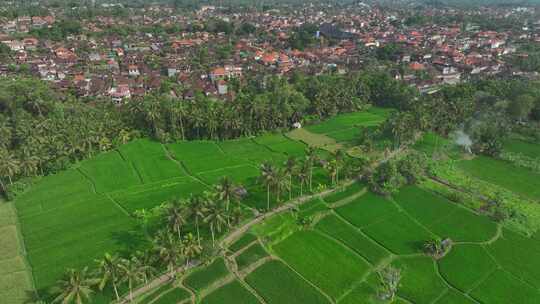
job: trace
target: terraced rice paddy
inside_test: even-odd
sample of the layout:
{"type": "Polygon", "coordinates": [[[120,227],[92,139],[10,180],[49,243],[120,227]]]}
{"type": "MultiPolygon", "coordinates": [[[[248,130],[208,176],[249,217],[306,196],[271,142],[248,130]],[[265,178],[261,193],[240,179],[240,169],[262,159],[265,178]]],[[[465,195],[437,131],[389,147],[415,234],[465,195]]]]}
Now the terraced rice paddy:
{"type": "MultiPolygon", "coordinates": [[[[377,303],[377,270],[388,264],[401,268],[402,280],[394,303],[456,303],[540,303],[540,263],[531,257],[540,255],[540,234],[526,237],[429,191],[416,187],[407,187],[386,199],[367,191],[364,185],[355,183],[332,194],[311,200],[293,211],[276,214],[251,228],[210,263],[189,271],[176,282],[164,285],[138,299],[139,303],[217,303],[377,303]],[[450,238],[453,242],[451,250],[438,261],[422,253],[423,242],[433,238],[450,238]],[[312,219],[306,223],[298,219],[312,219]]],[[[24,242],[23,249],[15,226],[13,209],[7,212],[0,203],[0,240],[10,240],[0,250],[0,296],[11,304],[21,303],[21,297],[33,284],[26,265],[30,265],[35,286],[42,295],[59,278],[66,268],[80,268],[91,264],[105,252],[132,250],[144,242],[143,231],[133,215],[135,211],[155,207],[167,200],[205,191],[222,176],[227,175],[248,189],[249,196],[243,203],[245,208],[266,209],[266,192],[255,183],[260,163],[268,159],[281,164],[288,156],[302,156],[307,143],[331,151],[339,145],[346,146],[354,144],[355,128],[380,123],[387,112],[372,109],[366,113],[345,115],[305,129],[284,135],[265,135],[261,137],[222,142],[198,141],[163,145],[149,140],[139,140],[81,163],[69,170],[44,178],[14,202],[24,242]]],[[[523,195],[535,195],[533,184],[518,185],[508,168],[481,158],[462,162],[462,170],[523,195]]],[[[315,171],[315,183],[328,183],[328,179],[322,171],[315,171]]],[[[110,298],[95,298],[95,303],[107,303],[110,298]]],[[[432,150],[431,138],[422,149],[432,150]]],[[[293,196],[298,196],[298,189],[294,189],[293,196]]]]}

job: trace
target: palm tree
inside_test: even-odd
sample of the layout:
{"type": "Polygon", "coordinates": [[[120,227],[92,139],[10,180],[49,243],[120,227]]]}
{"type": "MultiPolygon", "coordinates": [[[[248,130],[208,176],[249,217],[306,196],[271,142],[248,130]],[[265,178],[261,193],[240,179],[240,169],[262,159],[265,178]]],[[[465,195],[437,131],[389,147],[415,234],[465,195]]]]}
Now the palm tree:
{"type": "Polygon", "coordinates": [[[303,189],[304,183],[305,185],[308,180],[309,176],[309,170],[310,170],[308,162],[303,162],[298,166],[296,174],[299,180],[300,184],[300,196],[304,195],[303,194],[303,189]]]}
{"type": "Polygon", "coordinates": [[[309,169],[309,188],[311,192],[312,190],[313,170],[315,163],[318,159],[318,157],[316,153],[316,149],[310,146],[306,150],[306,159],[309,169]]]}
{"type": "Polygon", "coordinates": [[[107,284],[111,284],[115,293],[117,300],[121,300],[118,292],[117,285],[120,279],[122,270],[119,266],[119,259],[117,255],[111,255],[106,252],[102,260],[96,260],[99,266],[98,270],[98,274],[100,278],[100,281],[98,286],[100,291],[104,289],[107,284]]]}
{"type": "MultiPolygon", "coordinates": [[[[19,166],[19,162],[12,154],[11,155],[7,149],[0,149],[0,176],[7,176],[10,183],[11,185],[12,183],[12,179],[15,175],[19,173],[20,168],[19,166]]],[[[1,185],[3,189],[5,189],[4,185],[0,179],[0,185],[1,185]]]]}
{"type": "Polygon", "coordinates": [[[289,179],[289,184],[288,186],[289,190],[289,200],[293,199],[292,198],[293,181],[293,177],[294,173],[297,163],[296,165],[296,158],[292,157],[289,157],[285,163],[284,171],[286,175],[289,179]]]}
{"type": "Polygon", "coordinates": [[[281,203],[281,192],[282,188],[288,188],[289,184],[288,181],[287,176],[284,169],[278,168],[280,169],[275,170],[274,173],[274,178],[273,178],[275,182],[274,185],[276,192],[277,201],[281,203]]]}
{"type": "Polygon", "coordinates": [[[182,257],[182,245],[181,240],[177,239],[174,235],[167,230],[160,230],[157,234],[154,240],[154,249],[156,252],[161,263],[166,264],[171,277],[171,279],[174,275],[175,266],[178,264],[182,257]]]}
{"type": "Polygon", "coordinates": [[[196,227],[198,244],[200,245],[200,220],[204,220],[207,210],[208,210],[206,206],[205,201],[201,196],[197,196],[191,195],[191,196],[188,201],[188,209],[190,218],[194,219],[196,227]]]}
{"type": "Polygon", "coordinates": [[[89,278],[88,269],[86,266],[81,272],[70,268],[66,273],[63,279],[59,280],[56,286],[51,289],[52,293],[57,295],[54,299],[52,303],[57,303],[68,304],[73,303],[78,304],[82,304],[90,300],[92,293],[93,293],[92,286],[97,284],[98,280],[89,278]]]}
{"type": "Polygon", "coordinates": [[[227,224],[228,215],[222,207],[218,204],[213,203],[208,205],[208,212],[204,220],[206,224],[208,223],[211,231],[212,239],[212,246],[215,247],[215,232],[221,232],[223,227],[227,224]]]}
{"type": "Polygon", "coordinates": [[[229,209],[230,201],[236,197],[235,194],[235,187],[232,181],[228,176],[223,176],[219,181],[215,188],[218,198],[226,203],[226,210],[228,211],[229,209]]]}
{"type": "Polygon", "coordinates": [[[184,209],[181,202],[178,200],[173,200],[168,206],[166,210],[166,223],[170,230],[176,233],[179,239],[181,239],[181,230],[183,226],[184,226],[186,222],[184,216],[184,209]]]}
{"type": "Polygon", "coordinates": [[[154,275],[156,270],[152,265],[154,261],[151,253],[148,249],[143,251],[136,251],[133,257],[132,258],[136,263],[140,269],[143,279],[146,285],[148,282],[148,278],[154,275]]]}
{"type": "Polygon", "coordinates": [[[337,161],[334,159],[327,162],[326,163],[324,167],[328,172],[330,176],[332,184],[333,186],[335,183],[335,182],[337,174],[337,161]]]}
{"type": "Polygon", "coordinates": [[[143,277],[143,273],[141,269],[139,264],[136,259],[122,259],[119,266],[122,270],[122,274],[121,281],[128,284],[130,302],[134,301],[133,300],[133,285],[138,283],[142,281],[143,277]]]}
{"type": "Polygon", "coordinates": [[[196,241],[191,233],[188,233],[188,234],[184,236],[183,245],[183,254],[186,259],[186,268],[189,264],[190,260],[198,256],[202,253],[202,246],[196,241]]]}
{"type": "Polygon", "coordinates": [[[270,210],[270,189],[275,183],[275,171],[276,171],[274,167],[271,163],[267,162],[266,162],[261,165],[260,170],[260,174],[259,178],[260,182],[266,186],[267,190],[267,210],[270,210]]]}

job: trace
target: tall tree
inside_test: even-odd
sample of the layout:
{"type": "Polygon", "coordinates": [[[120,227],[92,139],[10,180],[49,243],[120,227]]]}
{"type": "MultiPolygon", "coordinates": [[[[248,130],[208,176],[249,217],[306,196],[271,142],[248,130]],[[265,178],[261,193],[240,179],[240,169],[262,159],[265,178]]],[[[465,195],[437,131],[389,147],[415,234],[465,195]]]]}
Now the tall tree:
{"type": "Polygon", "coordinates": [[[308,165],[309,169],[309,187],[310,191],[312,191],[313,171],[316,162],[319,158],[314,147],[311,146],[306,149],[306,161],[308,165]]]}
{"type": "Polygon", "coordinates": [[[186,220],[184,215],[185,211],[184,207],[181,201],[177,200],[172,200],[169,204],[166,210],[166,221],[167,225],[171,231],[177,234],[178,239],[181,239],[181,233],[182,227],[186,224],[186,220]]]}
{"type": "Polygon", "coordinates": [[[266,186],[267,190],[267,210],[270,210],[270,194],[271,186],[272,188],[275,184],[275,180],[276,172],[275,174],[276,169],[270,162],[266,162],[261,165],[260,169],[260,173],[259,180],[262,184],[266,186]]]}
{"type": "Polygon", "coordinates": [[[122,269],[120,266],[120,260],[117,255],[112,255],[106,252],[104,256],[101,260],[95,260],[98,264],[99,285],[98,286],[101,291],[109,284],[112,286],[116,297],[119,302],[120,298],[117,285],[120,281],[122,274],[122,269]]]}
{"type": "Polygon", "coordinates": [[[190,261],[194,258],[198,257],[202,252],[202,247],[190,232],[188,234],[184,236],[183,243],[183,254],[186,260],[186,267],[188,267],[190,261]]]}
{"type": "Polygon", "coordinates": [[[133,285],[143,281],[143,272],[141,266],[136,259],[130,258],[132,259],[122,259],[120,263],[120,267],[122,270],[122,274],[121,281],[127,283],[129,292],[129,296],[130,302],[133,302],[133,285]]]}
{"type": "Polygon", "coordinates": [[[285,173],[289,180],[288,188],[289,190],[289,200],[293,199],[292,198],[293,180],[293,176],[295,172],[297,164],[296,159],[295,157],[290,156],[285,163],[284,170],[285,173]]]}
{"type": "Polygon", "coordinates": [[[160,262],[166,265],[169,272],[171,278],[173,277],[175,272],[175,268],[183,257],[182,252],[182,244],[180,240],[167,230],[160,230],[157,234],[153,241],[155,251],[160,262]]]}
{"type": "Polygon", "coordinates": [[[87,267],[86,267],[80,271],[73,269],[68,269],[63,278],[57,282],[57,285],[52,288],[52,293],[56,295],[52,303],[57,303],[68,304],[73,303],[78,304],[82,304],[86,302],[90,302],[91,296],[93,293],[92,286],[97,285],[99,280],[90,278],[87,267]]]}
{"type": "Polygon", "coordinates": [[[215,232],[221,232],[224,226],[226,226],[228,222],[228,215],[221,205],[214,202],[208,205],[208,211],[204,220],[209,225],[211,233],[212,239],[212,246],[215,247],[215,232]]]}
{"type": "Polygon", "coordinates": [[[200,222],[203,221],[205,217],[208,210],[205,201],[203,197],[199,195],[191,195],[188,201],[188,207],[189,217],[195,221],[197,236],[197,240],[199,245],[201,244],[200,241],[201,240],[200,235],[200,222]]]}

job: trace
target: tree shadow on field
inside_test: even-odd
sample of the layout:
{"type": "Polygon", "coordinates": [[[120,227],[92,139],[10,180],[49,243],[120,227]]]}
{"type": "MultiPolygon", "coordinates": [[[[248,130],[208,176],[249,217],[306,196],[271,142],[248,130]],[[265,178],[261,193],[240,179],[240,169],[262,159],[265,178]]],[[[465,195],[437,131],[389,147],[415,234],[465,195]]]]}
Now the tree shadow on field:
{"type": "Polygon", "coordinates": [[[128,256],[133,253],[133,252],[142,248],[149,244],[149,239],[143,231],[139,230],[134,230],[132,231],[118,231],[112,232],[111,237],[119,246],[118,253],[123,256],[128,256]]]}

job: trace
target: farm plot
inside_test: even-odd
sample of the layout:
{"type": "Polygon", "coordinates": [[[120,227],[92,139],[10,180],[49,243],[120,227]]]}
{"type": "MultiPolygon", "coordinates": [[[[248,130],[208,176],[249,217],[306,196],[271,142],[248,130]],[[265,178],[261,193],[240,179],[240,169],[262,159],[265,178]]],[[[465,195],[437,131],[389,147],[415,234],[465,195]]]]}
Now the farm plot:
{"type": "Polygon", "coordinates": [[[10,202],[6,203],[0,200],[0,242],[3,246],[0,246],[0,298],[7,304],[19,304],[28,303],[29,297],[33,291],[31,275],[26,263],[24,255],[24,249],[17,230],[16,221],[16,214],[10,202]]]}
{"type": "Polygon", "coordinates": [[[479,283],[494,271],[497,269],[497,266],[488,253],[481,245],[471,244],[459,244],[453,246],[450,252],[442,259],[438,261],[439,269],[443,277],[453,286],[465,292],[469,292],[471,288],[479,283]]]}
{"type": "Polygon", "coordinates": [[[473,304],[477,303],[469,296],[466,296],[463,294],[457,291],[453,290],[450,290],[435,302],[437,304],[473,304]]]}
{"type": "Polygon", "coordinates": [[[254,295],[245,288],[236,280],[232,282],[225,285],[214,291],[201,300],[201,304],[230,304],[234,303],[251,304],[256,304],[260,303],[254,295]]]}
{"type": "Polygon", "coordinates": [[[394,197],[396,201],[407,213],[427,227],[431,231],[443,238],[449,237],[454,241],[460,241],[479,242],[486,241],[495,235],[497,227],[495,223],[485,216],[479,216],[468,210],[449,201],[441,196],[414,186],[401,189],[394,197]]]}
{"type": "Polygon", "coordinates": [[[311,132],[305,129],[296,129],[292,131],[288,132],[286,136],[294,140],[302,142],[309,146],[326,149],[326,147],[333,147],[328,151],[333,152],[340,148],[340,147],[334,139],[327,136],[323,134],[319,134],[311,132]]]}
{"type": "Polygon", "coordinates": [[[510,273],[515,277],[533,286],[540,290],[540,260],[532,257],[536,257],[540,256],[540,242],[533,238],[529,238],[508,230],[503,230],[503,236],[493,243],[486,247],[487,249],[501,267],[506,271],[510,273]]]}
{"type": "Polygon", "coordinates": [[[216,258],[212,263],[205,267],[196,270],[188,275],[184,280],[184,284],[196,290],[200,290],[205,288],[209,286],[219,280],[229,275],[229,271],[226,266],[223,258],[216,258]]]}
{"type": "Polygon", "coordinates": [[[245,233],[240,238],[230,245],[228,249],[232,252],[236,252],[252,243],[257,240],[256,236],[250,233],[245,233]]]}
{"type": "Polygon", "coordinates": [[[332,204],[342,200],[355,194],[361,191],[366,187],[358,182],[354,182],[354,183],[350,185],[343,189],[338,190],[335,192],[331,194],[324,196],[323,199],[326,203],[332,204]]]}
{"type": "Polygon", "coordinates": [[[394,266],[401,269],[402,273],[402,279],[398,291],[398,295],[414,303],[431,303],[445,292],[448,290],[441,278],[437,275],[435,263],[431,257],[419,256],[421,257],[405,258],[400,258],[392,263],[394,266]]]}
{"type": "Polygon", "coordinates": [[[334,299],[339,298],[342,294],[353,286],[369,269],[369,264],[359,256],[337,242],[316,232],[310,231],[298,231],[273,247],[276,252],[285,262],[299,273],[334,299]],[[332,260],[332,264],[327,262],[332,260]]]}
{"type": "Polygon", "coordinates": [[[190,294],[189,293],[186,289],[179,287],[174,287],[167,291],[166,291],[160,295],[157,299],[152,302],[152,304],[170,304],[179,303],[190,298],[190,294]]]}
{"type": "Polygon", "coordinates": [[[269,256],[269,255],[266,251],[259,243],[255,243],[235,258],[237,264],[239,269],[241,270],[250,265],[265,257],[269,256]]]}
{"type": "Polygon", "coordinates": [[[424,242],[435,237],[432,233],[413,221],[408,215],[403,212],[393,212],[382,220],[366,227],[362,231],[377,242],[396,254],[408,254],[417,253],[421,251],[424,242]]]}
{"type": "Polygon", "coordinates": [[[478,156],[471,160],[466,160],[458,162],[458,166],[468,174],[474,177],[507,189],[521,196],[540,201],[540,174],[526,168],[515,166],[509,162],[488,157],[482,156],[478,156]]]}
{"type": "Polygon", "coordinates": [[[246,159],[256,164],[260,164],[266,161],[270,161],[276,163],[280,163],[284,161],[287,157],[282,153],[277,153],[272,151],[267,147],[263,145],[258,144],[253,139],[247,138],[248,139],[243,139],[224,141],[218,143],[220,147],[227,155],[241,158],[246,159]]]}
{"type": "Polygon", "coordinates": [[[256,290],[259,295],[268,303],[278,303],[317,304],[322,303],[327,304],[331,302],[325,297],[315,288],[281,262],[274,260],[266,263],[256,269],[247,276],[246,280],[250,286],[256,290]]]}
{"type": "Polygon", "coordinates": [[[503,150],[507,152],[518,153],[531,158],[540,158],[540,145],[536,143],[531,142],[512,138],[505,141],[504,144],[503,150]]]}
{"type": "Polygon", "coordinates": [[[78,170],[70,169],[59,173],[42,178],[26,192],[17,197],[15,204],[19,215],[24,216],[49,210],[60,207],[74,200],[81,196],[93,195],[92,184],[78,170]]]}
{"type": "Polygon", "coordinates": [[[319,134],[326,134],[338,131],[349,129],[353,127],[364,126],[377,126],[383,122],[389,114],[389,111],[384,109],[372,109],[362,112],[355,112],[338,115],[318,124],[306,127],[311,132],[319,134]]]}
{"type": "Polygon", "coordinates": [[[180,177],[158,183],[143,185],[112,193],[109,195],[113,200],[117,202],[126,210],[131,213],[137,210],[145,209],[149,209],[169,200],[179,198],[187,198],[191,194],[197,194],[202,192],[207,189],[207,186],[196,180],[190,177],[180,177]]]}
{"type": "Polygon", "coordinates": [[[166,155],[165,151],[161,144],[147,139],[140,139],[117,148],[124,158],[132,163],[137,173],[141,176],[143,183],[150,183],[186,175],[183,169],[166,155]]]}
{"type": "Polygon", "coordinates": [[[208,171],[196,174],[196,176],[208,184],[217,184],[222,177],[227,176],[232,179],[236,183],[240,183],[244,185],[249,184],[255,184],[257,177],[260,173],[259,169],[254,166],[255,165],[247,164],[234,167],[230,167],[212,171],[208,171]]]}
{"type": "Polygon", "coordinates": [[[416,142],[412,147],[417,150],[425,153],[431,155],[435,153],[443,150],[450,144],[450,140],[444,138],[433,132],[425,132],[421,139],[416,142]]]}
{"type": "Polygon", "coordinates": [[[142,184],[142,181],[138,174],[130,163],[123,160],[118,151],[113,151],[100,154],[93,158],[82,162],[80,170],[87,176],[90,178],[95,188],[96,192],[100,193],[104,193],[126,188],[128,187],[142,184]]]}
{"type": "MultiPolygon", "coordinates": [[[[357,227],[362,228],[382,220],[398,211],[398,210],[394,204],[388,200],[371,192],[368,192],[363,195],[355,199],[347,204],[335,209],[338,214],[349,222],[357,227]]],[[[326,200],[329,197],[325,197],[326,200]]]]}
{"type": "Polygon", "coordinates": [[[300,142],[292,140],[288,138],[281,134],[267,134],[255,138],[254,141],[261,145],[268,147],[272,151],[283,153],[288,155],[298,157],[303,156],[306,148],[306,145],[300,142]]]}
{"type": "Polygon", "coordinates": [[[487,278],[477,287],[471,292],[471,296],[483,303],[498,304],[514,303],[527,304],[540,303],[540,294],[537,289],[535,289],[526,284],[521,283],[521,282],[504,270],[499,269],[492,274],[487,278]]]}
{"type": "Polygon", "coordinates": [[[322,219],[316,224],[315,228],[320,231],[341,242],[358,253],[359,254],[372,264],[375,265],[383,259],[389,256],[389,252],[379,245],[353,228],[352,226],[334,215],[328,215],[322,219]]]}

